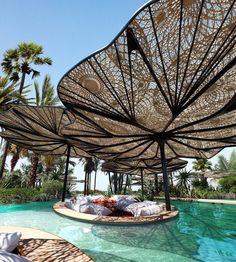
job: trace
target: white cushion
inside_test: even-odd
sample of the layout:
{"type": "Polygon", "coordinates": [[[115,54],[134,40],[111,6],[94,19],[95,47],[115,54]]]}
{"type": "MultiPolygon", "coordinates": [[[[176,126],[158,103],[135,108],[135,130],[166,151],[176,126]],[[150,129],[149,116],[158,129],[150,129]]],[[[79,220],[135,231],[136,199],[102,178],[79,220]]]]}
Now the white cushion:
{"type": "Polygon", "coordinates": [[[92,214],[97,215],[106,216],[112,213],[113,212],[109,209],[103,206],[92,203],[86,203],[88,204],[80,205],[79,210],[81,213],[92,214]]]}
{"type": "Polygon", "coordinates": [[[17,246],[19,242],[20,238],[22,234],[19,232],[14,232],[12,233],[0,233],[0,250],[9,251],[7,252],[12,252],[17,246]]]}
{"type": "Polygon", "coordinates": [[[65,202],[65,206],[70,209],[73,209],[73,205],[74,206],[72,202],[70,200],[66,200],[65,202]]]}
{"type": "Polygon", "coordinates": [[[130,205],[125,208],[125,211],[132,213],[135,216],[149,215],[158,213],[163,210],[163,204],[158,205],[151,201],[146,201],[142,202],[134,203],[130,205]]]}
{"type": "Polygon", "coordinates": [[[0,261],[3,262],[32,262],[32,260],[27,259],[21,256],[19,256],[15,254],[11,253],[1,250],[0,251],[0,261]]]}
{"type": "Polygon", "coordinates": [[[125,208],[130,205],[134,203],[135,203],[136,200],[130,199],[122,198],[118,200],[115,204],[116,209],[118,210],[125,211],[125,208]]]}
{"type": "Polygon", "coordinates": [[[140,209],[137,215],[140,216],[146,216],[160,213],[163,209],[164,208],[160,205],[151,205],[153,206],[144,207],[140,209]]]}

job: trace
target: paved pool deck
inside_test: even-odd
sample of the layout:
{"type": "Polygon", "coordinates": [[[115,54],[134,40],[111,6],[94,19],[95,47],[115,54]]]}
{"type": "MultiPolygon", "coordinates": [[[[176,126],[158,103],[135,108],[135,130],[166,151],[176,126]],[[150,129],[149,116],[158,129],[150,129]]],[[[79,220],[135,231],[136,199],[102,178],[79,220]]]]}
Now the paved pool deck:
{"type": "Polygon", "coordinates": [[[69,242],[53,234],[36,229],[23,227],[11,226],[0,226],[0,232],[21,232],[22,236],[18,246],[18,250],[21,255],[35,262],[93,262],[94,260],[87,255],[78,248],[69,242]]]}
{"type": "MultiPolygon", "coordinates": [[[[173,200],[177,200],[193,202],[203,202],[208,203],[225,204],[236,204],[236,200],[232,200],[218,199],[202,199],[188,198],[184,198],[172,197],[169,199],[173,200]]],[[[160,199],[164,200],[164,197],[159,197],[156,199],[160,199]]]]}

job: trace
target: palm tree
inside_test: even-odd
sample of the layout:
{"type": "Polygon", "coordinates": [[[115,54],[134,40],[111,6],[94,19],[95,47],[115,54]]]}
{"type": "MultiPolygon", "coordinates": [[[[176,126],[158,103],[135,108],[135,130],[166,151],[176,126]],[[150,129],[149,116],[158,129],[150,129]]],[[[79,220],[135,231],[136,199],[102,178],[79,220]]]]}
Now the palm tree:
{"type": "Polygon", "coordinates": [[[209,160],[205,159],[198,159],[194,161],[193,162],[193,169],[197,171],[204,172],[206,172],[208,170],[212,170],[212,164],[209,160]]]}
{"type": "Polygon", "coordinates": [[[235,175],[236,173],[236,151],[234,150],[233,150],[228,160],[222,155],[220,155],[218,156],[218,160],[214,168],[217,171],[224,172],[228,172],[233,174],[231,175],[235,175]]]}
{"type": "Polygon", "coordinates": [[[55,95],[55,91],[54,87],[51,82],[50,76],[48,75],[45,76],[43,83],[41,90],[42,90],[40,95],[39,85],[37,81],[34,82],[34,87],[36,96],[35,99],[35,104],[38,106],[46,106],[51,105],[49,106],[54,106],[58,104],[60,100],[59,100],[58,96],[55,95]]]}
{"type": "Polygon", "coordinates": [[[24,149],[14,144],[10,144],[9,148],[9,152],[12,156],[11,163],[11,167],[10,171],[11,173],[13,172],[18,161],[21,157],[26,157],[28,154],[28,150],[26,149],[24,149]]]}
{"type": "MultiPolygon", "coordinates": [[[[38,106],[49,106],[47,105],[55,106],[59,101],[59,100],[58,96],[55,95],[55,91],[54,87],[51,82],[50,78],[47,74],[43,82],[41,94],[40,93],[39,89],[39,85],[36,81],[34,82],[35,94],[36,94],[35,103],[38,106]]],[[[37,166],[33,166],[38,164],[39,161],[34,160],[38,158],[38,154],[34,153],[32,153],[36,155],[35,156],[31,158],[31,163],[32,165],[30,173],[29,171],[29,176],[30,186],[34,185],[36,181],[37,173],[36,175],[37,170],[37,166]]],[[[53,160],[51,159],[50,159],[51,161],[53,160]]]]}
{"type": "Polygon", "coordinates": [[[96,189],[96,184],[97,172],[101,164],[101,160],[95,157],[93,159],[94,165],[94,169],[95,173],[94,178],[94,193],[96,189]]]}
{"type": "Polygon", "coordinates": [[[188,191],[189,191],[189,187],[191,184],[191,178],[193,175],[194,174],[190,171],[186,171],[186,169],[182,170],[184,171],[180,171],[176,176],[175,174],[176,186],[178,187],[186,189],[188,191]]]}
{"type": "MultiPolygon", "coordinates": [[[[43,48],[42,46],[32,42],[28,43],[23,42],[18,44],[17,48],[13,49],[8,49],[3,55],[4,58],[1,64],[3,71],[9,78],[11,80],[15,83],[20,80],[19,95],[21,96],[22,92],[25,87],[25,82],[26,76],[31,74],[33,78],[40,75],[39,71],[37,71],[31,66],[34,65],[38,66],[41,65],[45,65],[45,64],[49,65],[53,64],[51,58],[42,56],[43,52],[43,48]]],[[[2,177],[9,145],[10,144],[6,143],[2,163],[0,170],[0,177],[2,177]]]]}
{"type": "Polygon", "coordinates": [[[53,64],[51,58],[47,57],[42,57],[43,53],[43,48],[42,46],[32,42],[27,43],[23,42],[18,44],[17,48],[13,49],[8,49],[3,55],[4,58],[1,64],[4,73],[6,73],[10,78],[12,80],[16,82],[20,81],[19,93],[21,94],[24,88],[26,76],[31,74],[33,78],[40,75],[40,72],[35,70],[31,65],[45,65],[45,64],[49,65],[53,64]]]}
{"type": "Polygon", "coordinates": [[[31,166],[29,172],[29,179],[28,186],[31,187],[35,187],[35,184],[37,176],[37,168],[39,161],[39,155],[35,153],[34,152],[31,156],[31,166]]]}
{"type": "Polygon", "coordinates": [[[204,176],[204,172],[209,171],[207,170],[211,171],[212,169],[212,164],[209,160],[205,159],[198,159],[194,161],[193,162],[193,169],[200,172],[201,173],[199,173],[202,184],[207,186],[208,184],[207,185],[207,180],[204,176]]]}
{"type": "Polygon", "coordinates": [[[84,164],[85,177],[84,188],[84,195],[88,195],[89,193],[90,188],[91,174],[95,169],[95,167],[94,162],[92,157],[90,158],[83,158],[82,161],[84,164]]]}
{"type": "MultiPolygon", "coordinates": [[[[0,77],[0,112],[3,111],[10,109],[13,106],[19,101],[26,103],[30,100],[25,97],[25,96],[27,92],[25,91],[20,94],[18,93],[20,92],[15,90],[16,84],[15,84],[9,80],[9,78],[5,76],[6,77],[0,77]]],[[[4,151],[0,167],[0,178],[2,177],[5,165],[7,155],[9,146],[9,144],[10,143],[6,142],[4,147],[4,151]]]]}

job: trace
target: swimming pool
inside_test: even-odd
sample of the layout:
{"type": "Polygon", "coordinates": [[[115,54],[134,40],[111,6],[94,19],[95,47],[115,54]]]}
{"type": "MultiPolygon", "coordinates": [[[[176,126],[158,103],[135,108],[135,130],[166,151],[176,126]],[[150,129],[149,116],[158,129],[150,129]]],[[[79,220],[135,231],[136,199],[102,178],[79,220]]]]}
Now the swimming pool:
{"type": "Polygon", "coordinates": [[[31,227],[47,231],[58,235],[75,244],[89,255],[99,262],[109,261],[114,262],[139,262],[143,261],[147,262],[156,261],[173,262],[198,261],[231,262],[236,261],[236,205],[226,205],[202,203],[195,203],[179,201],[172,202],[180,211],[178,218],[165,222],[142,226],[115,226],[97,225],[82,223],[59,216],[52,211],[53,202],[39,203],[41,202],[12,205],[0,205],[0,225],[9,225],[31,227]]]}

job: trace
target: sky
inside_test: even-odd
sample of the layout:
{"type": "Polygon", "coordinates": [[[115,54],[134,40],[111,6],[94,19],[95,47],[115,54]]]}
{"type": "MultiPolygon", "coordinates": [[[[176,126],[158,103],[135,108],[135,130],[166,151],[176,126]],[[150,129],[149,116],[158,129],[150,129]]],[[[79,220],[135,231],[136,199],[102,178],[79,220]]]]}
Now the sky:
{"type": "MultiPolygon", "coordinates": [[[[56,90],[56,87],[61,77],[71,68],[81,60],[90,54],[110,43],[113,39],[122,29],[136,11],[148,1],[146,0],[118,0],[40,0],[0,0],[1,13],[0,18],[0,62],[2,59],[3,53],[8,49],[16,47],[19,42],[34,42],[43,46],[45,56],[51,56],[54,65],[39,67],[41,75],[37,80],[41,83],[45,75],[49,73],[56,90]]],[[[98,177],[98,189],[107,190],[108,178],[99,172],[98,177]]],[[[80,165],[75,168],[75,174],[81,180],[84,175],[83,169],[80,165]]],[[[227,157],[233,149],[224,149],[221,153],[227,157]]],[[[191,170],[191,160],[186,169],[191,170]]],[[[213,157],[212,161],[215,165],[217,157],[213,157]]],[[[28,78],[27,81],[32,84],[32,80],[28,78]]],[[[83,189],[81,185],[78,189],[83,189]]]]}

